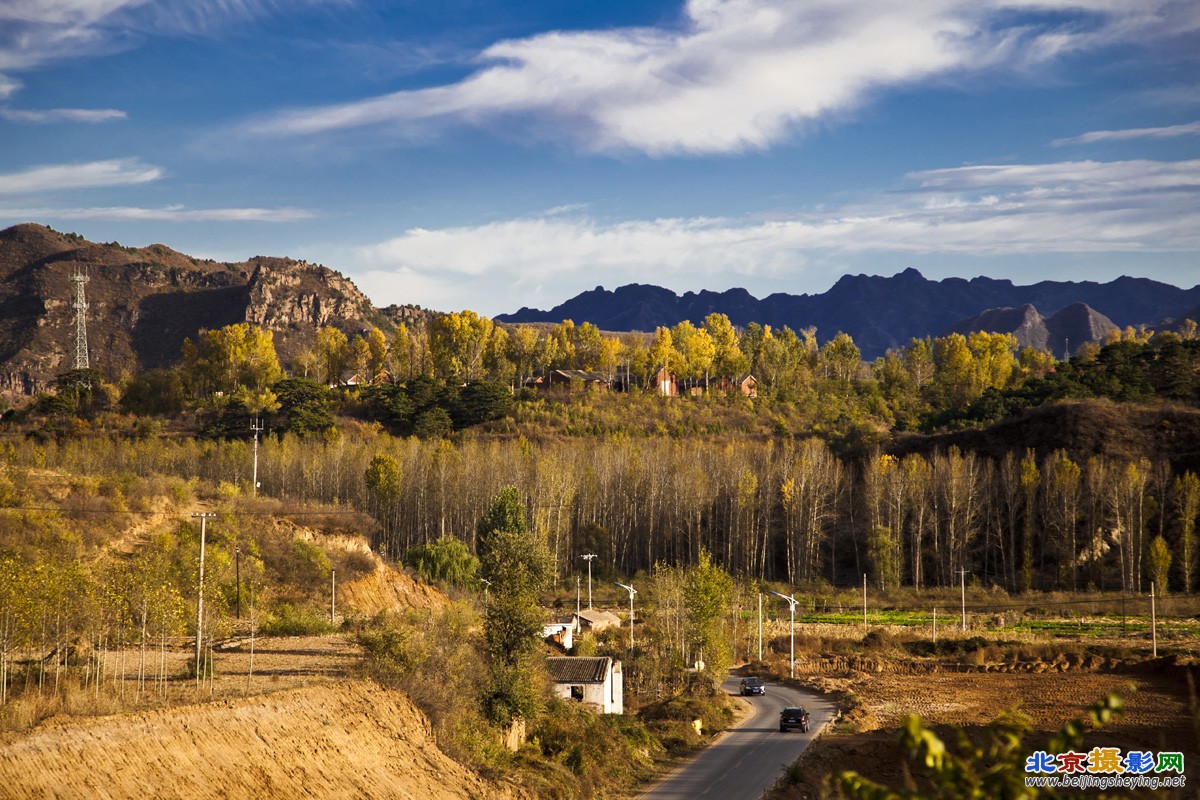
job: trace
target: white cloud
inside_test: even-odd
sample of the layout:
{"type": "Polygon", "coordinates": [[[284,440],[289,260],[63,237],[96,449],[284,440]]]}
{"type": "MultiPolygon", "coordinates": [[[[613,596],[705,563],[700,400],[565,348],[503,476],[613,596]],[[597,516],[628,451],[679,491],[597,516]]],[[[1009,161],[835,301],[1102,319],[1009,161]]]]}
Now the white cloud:
{"type": "Polygon", "coordinates": [[[1200,7],[1170,0],[932,0],[920,3],[898,3],[893,0],[813,0],[803,3],[774,0],[690,0],[681,29],[633,28],[600,31],[554,32],[495,44],[479,55],[480,69],[460,82],[333,105],[293,110],[248,123],[245,130],[262,135],[306,135],[373,125],[390,125],[405,131],[415,124],[491,124],[502,118],[521,117],[545,138],[568,137],[582,148],[598,151],[637,150],[654,155],[733,152],[766,148],[806,125],[863,104],[874,91],[950,75],[964,75],[995,68],[1032,71],[1063,55],[1119,42],[1141,42],[1200,29],[1200,7]]]}
{"type": "Polygon", "coordinates": [[[240,23],[274,13],[287,13],[297,5],[342,4],[350,0],[310,0],[289,4],[274,0],[6,0],[0,4],[0,99],[11,96],[21,85],[8,75],[52,62],[112,52],[133,46],[143,34],[200,35],[229,24],[240,23]]]}
{"type": "Polygon", "coordinates": [[[296,208],[265,209],[261,208],[236,208],[190,209],[180,206],[171,206],[160,208],[118,207],[75,208],[28,208],[0,209],[0,218],[17,219],[45,218],[69,220],[96,220],[120,222],[293,222],[312,218],[314,214],[308,210],[296,208]]]}
{"type": "Polygon", "coordinates": [[[0,195],[28,194],[64,190],[131,185],[155,181],[164,175],[160,168],[145,164],[136,159],[115,159],[75,164],[42,165],[11,173],[0,174],[0,195]]]}
{"type": "Polygon", "coordinates": [[[1050,143],[1054,146],[1059,146],[1081,144],[1087,144],[1104,141],[1116,141],[1136,139],[1160,139],[1200,135],[1200,121],[1170,126],[1132,129],[1092,131],[1073,137],[1055,139],[1050,143]]]}
{"type": "Polygon", "coordinates": [[[584,274],[588,281],[613,284],[631,281],[720,278],[724,284],[730,275],[776,278],[793,274],[811,258],[841,253],[956,254],[971,256],[1061,253],[1184,252],[1200,250],[1200,160],[1177,162],[1085,162],[969,167],[912,173],[905,191],[882,194],[870,202],[821,212],[802,212],[775,219],[673,218],[606,223],[583,215],[558,214],[443,229],[416,229],[360,250],[355,258],[380,296],[386,295],[386,274],[420,302],[452,295],[449,288],[468,282],[532,295],[538,287],[584,274]]]}
{"type": "Polygon", "coordinates": [[[0,108],[0,117],[13,122],[36,123],[70,122],[93,123],[100,123],[128,118],[124,111],[113,109],[80,109],[66,108],[37,110],[0,108]]]}

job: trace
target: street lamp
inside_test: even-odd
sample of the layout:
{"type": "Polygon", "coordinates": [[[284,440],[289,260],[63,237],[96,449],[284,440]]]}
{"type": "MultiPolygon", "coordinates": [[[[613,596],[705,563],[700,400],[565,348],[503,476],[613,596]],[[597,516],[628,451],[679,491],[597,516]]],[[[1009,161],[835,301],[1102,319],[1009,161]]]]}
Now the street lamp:
{"type": "Polygon", "coordinates": [[[790,677],[794,678],[795,655],[794,654],[794,627],[795,609],[798,602],[793,596],[785,595],[773,590],[769,592],[788,602],[790,609],[790,677]]]}
{"type": "Polygon", "coordinates": [[[588,578],[589,600],[588,608],[592,611],[592,561],[598,556],[594,553],[591,553],[580,556],[587,561],[588,569],[588,578]]]}
{"type": "Polygon", "coordinates": [[[613,582],[617,585],[624,589],[629,593],[630,609],[630,643],[629,648],[632,652],[634,646],[634,596],[637,592],[632,585],[628,585],[617,582],[613,582]]]}
{"type": "Polygon", "coordinates": [[[485,586],[484,590],[485,598],[485,613],[488,608],[488,595],[490,587],[492,584],[492,582],[484,578],[480,578],[480,580],[485,586]]]}

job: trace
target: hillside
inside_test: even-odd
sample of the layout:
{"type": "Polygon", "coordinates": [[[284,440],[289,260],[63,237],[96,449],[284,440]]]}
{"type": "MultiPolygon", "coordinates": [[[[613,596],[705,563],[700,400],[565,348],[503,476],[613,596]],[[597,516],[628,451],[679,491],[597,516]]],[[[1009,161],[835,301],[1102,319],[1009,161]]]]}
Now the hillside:
{"type": "Polygon", "coordinates": [[[11,797],[108,798],[174,797],[183,800],[241,797],[332,798],[378,797],[444,800],[455,798],[511,798],[523,796],[512,788],[487,781],[446,756],[437,747],[428,721],[405,695],[361,681],[342,681],[260,696],[92,719],[53,719],[28,734],[6,734],[1,739],[0,782],[11,797]]]}
{"type": "Polygon", "coordinates": [[[1065,359],[1085,343],[1103,342],[1108,334],[1119,329],[1112,321],[1083,303],[1075,303],[1048,317],[1041,315],[1034,306],[1027,304],[1017,308],[990,309],[950,327],[949,332],[967,335],[977,331],[1013,334],[1020,348],[1032,347],[1065,359]]]}
{"type": "Polygon", "coordinates": [[[1007,453],[1031,449],[1043,458],[1059,449],[1081,462],[1098,455],[1123,462],[1143,459],[1167,461],[1175,472],[1200,471],[1200,409],[1177,406],[1117,403],[1104,399],[1062,401],[1032,408],[1015,417],[1005,419],[983,428],[928,435],[899,435],[885,446],[886,451],[899,455],[915,452],[930,453],[953,446],[990,458],[1000,459],[1007,453]]]}
{"type": "Polygon", "coordinates": [[[755,322],[798,330],[814,326],[822,343],[841,331],[850,335],[868,360],[908,343],[910,339],[941,334],[960,322],[990,309],[1031,305],[1051,316],[1075,303],[1084,303],[1119,326],[1153,324],[1167,317],[1181,318],[1200,301],[1200,286],[1185,290],[1145,278],[1122,277],[1108,283],[1047,281],[1027,286],[1014,285],[1011,281],[987,278],[930,280],[911,268],[893,276],[844,275],[827,293],[794,295],[778,293],[758,300],[741,288],[719,293],[708,291],[679,295],[657,286],[631,284],[609,291],[601,287],[580,294],[548,311],[526,308],[496,318],[505,322],[554,322],[564,319],[592,323],[601,329],[653,331],[656,326],[671,326],[685,319],[699,325],[708,313],[724,312],[736,326],[755,322]]]}
{"type": "Polygon", "coordinates": [[[86,275],[87,331],[92,366],[111,376],[178,363],[182,342],[204,328],[213,329],[245,321],[274,332],[277,351],[285,362],[313,342],[318,327],[332,325],[357,333],[369,324],[389,325],[351,281],[325,266],[284,258],[255,257],[239,263],[221,263],[196,259],[159,244],[130,249],[116,243],[98,244],[35,224],[22,224],[0,232],[0,391],[26,395],[44,389],[58,373],[75,366],[74,286],[70,277],[78,271],[86,275]]]}

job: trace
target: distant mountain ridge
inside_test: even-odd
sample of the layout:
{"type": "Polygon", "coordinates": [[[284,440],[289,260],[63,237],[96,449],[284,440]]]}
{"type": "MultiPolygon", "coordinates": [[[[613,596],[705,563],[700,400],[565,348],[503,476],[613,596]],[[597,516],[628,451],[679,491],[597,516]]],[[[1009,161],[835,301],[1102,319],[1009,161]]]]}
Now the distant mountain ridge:
{"type": "Polygon", "coordinates": [[[990,309],[970,319],[959,322],[948,330],[966,335],[978,331],[1013,334],[1021,348],[1031,347],[1048,352],[1060,358],[1065,358],[1086,342],[1102,342],[1110,332],[1120,328],[1110,320],[1084,303],[1074,303],[1047,318],[1041,315],[1034,306],[1027,304],[1018,308],[990,309]]]}
{"type": "Polygon", "coordinates": [[[679,294],[655,285],[629,284],[610,291],[600,287],[580,294],[547,311],[528,308],[495,317],[501,322],[590,322],[605,330],[652,330],[658,326],[670,326],[687,319],[697,325],[711,312],[725,313],[736,326],[755,322],[798,330],[814,325],[822,343],[842,331],[852,336],[866,359],[874,358],[917,337],[939,335],[989,309],[1018,308],[1029,305],[1052,317],[1073,304],[1083,303],[1118,326],[1154,324],[1166,318],[1182,318],[1200,302],[1200,286],[1184,289],[1146,278],[1121,277],[1109,282],[1044,281],[1023,287],[1008,280],[983,277],[930,280],[911,267],[891,277],[846,274],[826,293],[797,295],[777,293],[759,300],[740,287],[721,292],[704,291],[679,294]]]}

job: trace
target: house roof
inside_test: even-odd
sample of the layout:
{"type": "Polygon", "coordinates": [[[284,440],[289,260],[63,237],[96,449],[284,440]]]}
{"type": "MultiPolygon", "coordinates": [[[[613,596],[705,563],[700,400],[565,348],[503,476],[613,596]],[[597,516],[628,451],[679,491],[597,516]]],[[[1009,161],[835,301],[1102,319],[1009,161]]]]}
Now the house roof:
{"type": "Polygon", "coordinates": [[[607,382],[606,376],[599,372],[582,370],[564,369],[552,370],[552,375],[569,380],[574,379],[596,382],[607,382]]]}
{"type": "Polygon", "coordinates": [[[586,622],[593,627],[598,624],[621,625],[621,620],[619,616],[611,612],[598,609],[584,609],[578,615],[582,621],[586,622]]]}
{"type": "Polygon", "coordinates": [[[607,678],[611,669],[611,659],[607,657],[549,657],[547,661],[547,671],[551,679],[557,683],[603,683],[607,678]]]}

